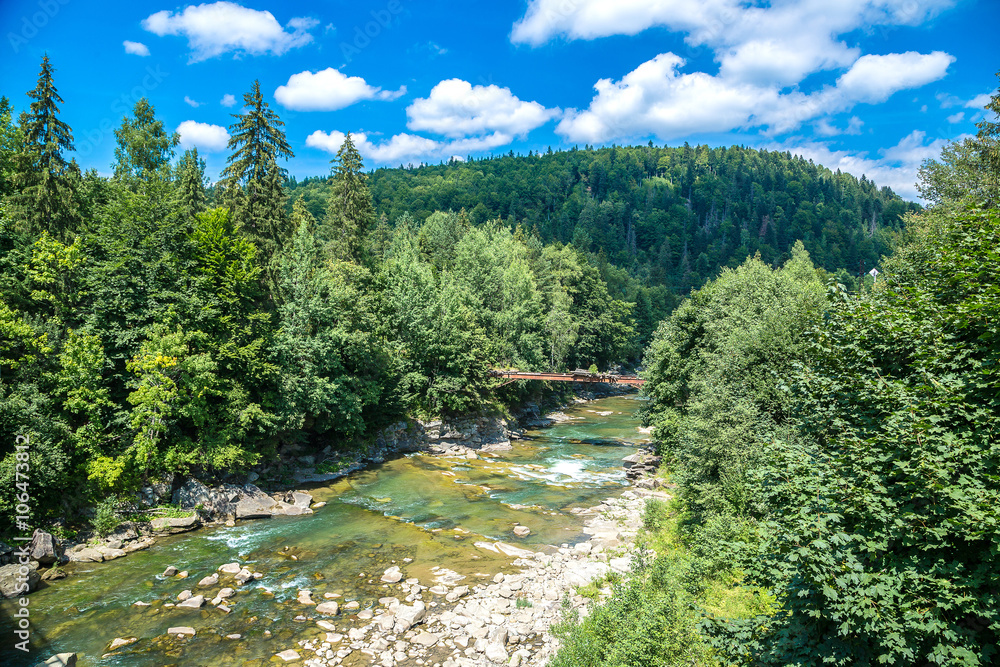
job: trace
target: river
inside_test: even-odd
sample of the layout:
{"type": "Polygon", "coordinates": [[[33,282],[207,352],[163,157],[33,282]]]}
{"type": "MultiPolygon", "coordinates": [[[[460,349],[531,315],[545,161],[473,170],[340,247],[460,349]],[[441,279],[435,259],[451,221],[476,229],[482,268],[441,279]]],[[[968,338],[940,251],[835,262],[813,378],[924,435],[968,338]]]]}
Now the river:
{"type": "MultiPolygon", "coordinates": [[[[311,515],[242,522],[234,527],[219,526],[161,539],[151,548],[107,564],[69,564],[70,576],[31,594],[32,654],[12,650],[10,615],[16,608],[12,600],[0,602],[5,667],[31,666],[58,652],[78,652],[80,666],[113,665],[136,667],[175,665],[263,666],[277,652],[319,632],[304,616],[317,616],[295,600],[300,589],[310,590],[316,602],[333,593],[341,605],[357,600],[360,611],[374,607],[387,592],[379,577],[390,565],[399,565],[407,576],[430,582],[438,565],[466,576],[465,584],[485,582],[497,572],[510,571],[512,558],[476,546],[476,542],[501,541],[534,550],[583,540],[582,521],[568,510],[592,506],[626,487],[620,460],[647,438],[638,431],[637,398],[630,396],[600,399],[563,410],[573,420],[529,432],[509,450],[472,460],[416,454],[403,456],[326,485],[309,488],[315,500],[328,502],[311,515]],[[237,590],[228,615],[207,604],[199,610],[164,607],[186,588],[196,592],[197,581],[233,560],[265,576],[237,590]],[[192,626],[197,636],[182,641],[165,635],[168,626],[192,626]],[[139,637],[138,641],[102,658],[115,637],[139,637]],[[187,580],[160,576],[168,564],[191,573],[187,580]],[[531,529],[529,536],[517,538],[512,531],[518,523],[531,529]],[[241,634],[240,640],[225,639],[225,635],[241,634]]],[[[335,617],[338,627],[351,627],[350,611],[335,617]]],[[[356,654],[344,664],[367,664],[365,656],[356,654]]]]}

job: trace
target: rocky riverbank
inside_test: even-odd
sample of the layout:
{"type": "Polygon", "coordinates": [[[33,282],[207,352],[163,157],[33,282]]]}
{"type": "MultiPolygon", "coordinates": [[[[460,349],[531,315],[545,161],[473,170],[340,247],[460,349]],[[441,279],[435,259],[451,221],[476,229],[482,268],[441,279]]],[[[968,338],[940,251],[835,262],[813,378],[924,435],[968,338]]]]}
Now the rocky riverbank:
{"type": "MultiPolygon", "coordinates": [[[[409,562],[400,561],[380,575],[384,594],[375,605],[363,609],[357,602],[343,603],[339,595],[327,593],[315,600],[316,591],[301,589],[293,603],[300,609],[295,620],[307,626],[300,634],[309,637],[284,647],[276,636],[273,662],[319,666],[421,664],[442,667],[465,667],[485,665],[543,666],[559,647],[550,628],[574,610],[585,616],[593,602],[610,594],[609,578],[629,576],[635,556],[634,540],[647,497],[668,498],[660,492],[637,489],[604,500],[601,505],[572,512],[585,520],[584,532],[590,536],[586,541],[536,552],[499,542],[479,542],[476,546],[511,556],[518,573],[480,573],[464,577],[442,565],[431,567],[432,579],[405,578],[409,562]],[[581,596],[579,588],[591,584],[590,597],[581,596]]],[[[164,607],[212,608],[226,614],[240,604],[244,588],[264,576],[235,563],[225,564],[181,593],[175,602],[154,601],[164,607]]],[[[188,626],[170,627],[161,641],[166,644],[193,641],[200,631],[188,626]]],[[[131,637],[108,638],[109,655],[125,650],[138,639],[131,637]]],[[[188,577],[188,573],[171,566],[161,577],[188,577]]],[[[225,640],[239,643],[240,635],[229,635],[225,640]]]]}

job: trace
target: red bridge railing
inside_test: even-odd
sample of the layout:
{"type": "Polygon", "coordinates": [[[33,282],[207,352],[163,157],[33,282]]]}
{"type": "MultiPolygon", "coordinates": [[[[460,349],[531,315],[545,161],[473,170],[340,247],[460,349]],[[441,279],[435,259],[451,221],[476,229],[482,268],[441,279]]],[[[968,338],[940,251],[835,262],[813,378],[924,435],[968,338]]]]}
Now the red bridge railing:
{"type": "Polygon", "coordinates": [[[634,375],[622,375],[610,373],[592,373],[584,371],[575,371],[571,373],[537,372],[527,372],[515,370],[506,370],[494,369],[489,372],[493,377],[506,378],[511,382],[519,380],[529,380],[575,382],[594,383],[621,384],[640,386],[644,384],[644,379],[634,375]]]}

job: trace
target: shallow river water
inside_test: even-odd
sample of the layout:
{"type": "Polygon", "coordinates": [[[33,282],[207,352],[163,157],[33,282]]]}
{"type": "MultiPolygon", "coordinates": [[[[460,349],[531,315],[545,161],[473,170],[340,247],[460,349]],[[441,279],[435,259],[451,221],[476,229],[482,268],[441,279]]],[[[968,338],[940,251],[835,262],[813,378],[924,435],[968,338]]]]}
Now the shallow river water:
{"type": "Polygon", "coordinates": [[[646,440],[633,413],[640,406],[636,397],[616,397],[580,404],[564,410],[574,420],[527,433],[512,449],[476,460],[418,454],[400,457],[324,486],[310,488],[315,500],[329,503],[311,515],[242,522],[235,527],[212,527],[159,540],[152,548],[106,564],[70,564],[70,576],[31,595],[32,654],[11,650],[13,600],[0,602],[3,666],[31,666],[58,652],[78,652],[80,666],[265,665],[275,653],[321,633],[314,623],[295,618],[315,614],[295,601],[299,589],[309,589],[317,602],[324,602],[324,593],[340,594],[340,605],[356,599],[361,608],[330,619],[341,629],[364,623],[349,615],[378,605],[378,598],[388,594],[379,577],[393,563],[426,586],[433,583],[432,567],[441,566],[466,576],[463,585],[485,582],[499,571],[510,571],[512,558],[475,546],[475,542],[505,542],[535,550],[583,540],[582,521],[568,510],[595,505],[626,485],[620,459],[646,440]],[[166,608],[183,589],[197,592],[197,581],[233,560],[266,576],[237,590],[228,615],[206,604],[201,610],[166,608]],[[168,627],[192,626],[197,636],[182,641],[164,635],[168,627]],[[102,658],[115,637],[139,637],[139,641],[102,658]],[[168,564],[191,573],[187,579],[160,577],[168,564]],[[522,539],[511,532],[520,523],[532,531],[522,539]],[[231,632],[243,635],[239,640],[224,639],[231,632]],[[136,601],[150,602],[148,607],[133,606],[136,601]]]}

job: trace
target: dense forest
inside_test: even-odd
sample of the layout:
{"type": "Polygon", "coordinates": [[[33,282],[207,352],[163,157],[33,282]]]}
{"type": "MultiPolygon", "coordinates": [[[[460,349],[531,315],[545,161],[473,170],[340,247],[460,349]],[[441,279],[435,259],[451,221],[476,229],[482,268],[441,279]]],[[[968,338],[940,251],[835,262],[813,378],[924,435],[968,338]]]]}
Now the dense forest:
{"type": "Polygon", "coordinates": [[[580,625],[564,627],[566,646],[554,664],[563,667],[637,665],[986,665],[1000,662],[1000,555],[1000,476],[1000,279],[1000,93],[994,93],[977,136],[955,142],[921,168],[919,190],[933,206],[907,218],[902,242],[882,263],[878,282],[854,293],[817,271],[806,245],[795,243],[790,258],[777,268],[753,256],[694,291],[658,328],[644,358],[649,402],[645,414],[665,461],[661,473],[677,488],[674,500],[647,504],[645,543],[658,554],[580,625]]]}
{"type": "Polygon", "coordinates": [[[314,216],[298,197],[289,208],[282,162],[293,156],[278,116],[263,99],[256,81],[244,98],[246,112],[233,115],[228,165],[211,187],[196,149],[174,158],[179,137],[167,131],[145,98],[121,121],[111,178],[80,170],[72,159],[73,131],[60,118],[61,103],[48,58],[17,122],[9,99],[0,100],[0,431],[2,513],[9,518],[15,504],[16,435],[31,437],[36,521],[71,515],[95,500],[129,492],[164,473],[219,475],[276,459],[282,452],[352,447],[370,441],[381,427],[405,415],[434,417],[497,409],[516,400],[523,387],[497,389],[488,367],[605,369],[640,353],[630,304],[613,294],[590,255],[568,244],[545,244],[519,226],[488,219],[474,225],[464,213],[437,212],[419,221],[404,213],[388,225],[375,214],[361,158],[348,140],[333,161],[326,208],[314,216]]]}

